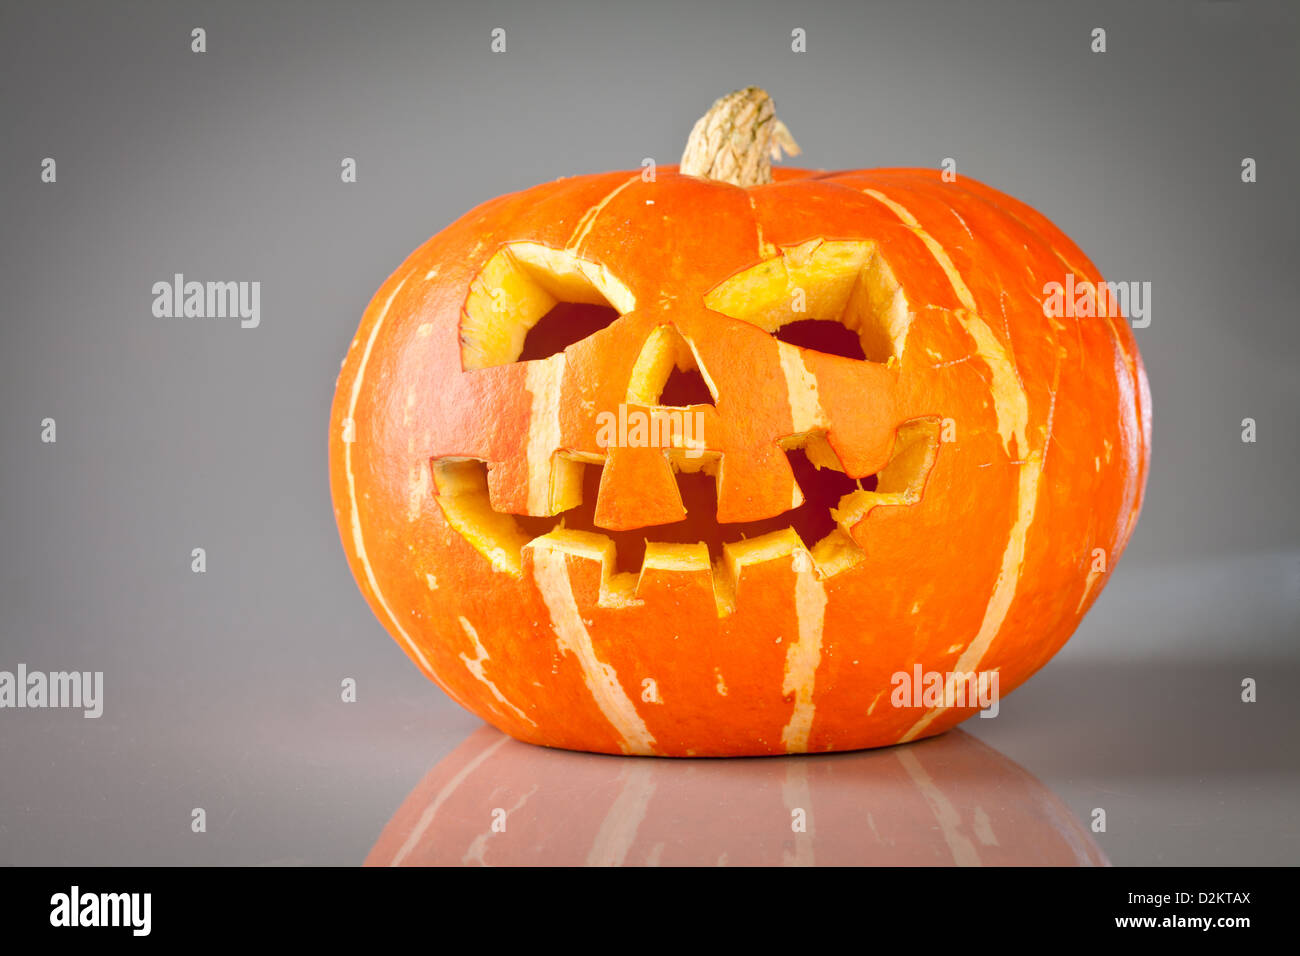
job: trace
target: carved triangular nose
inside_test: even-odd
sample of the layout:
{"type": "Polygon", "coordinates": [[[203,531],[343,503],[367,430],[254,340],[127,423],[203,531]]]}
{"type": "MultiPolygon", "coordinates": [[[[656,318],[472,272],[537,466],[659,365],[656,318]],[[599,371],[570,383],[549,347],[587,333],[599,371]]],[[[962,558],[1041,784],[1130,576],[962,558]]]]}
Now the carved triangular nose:
{"type": "Polygon", "coordinates": [[[692,362],[692,367],[685,369],[677,367],[672,370],[659,396],[659,405],[673,408],[701,405],[715,406],[714,399],[699,369],[692,362]]]}
{"type": "Polygon", "coordinates": [[[628,405],[661,406],[681,406],[701,404],[715,405],[717,395],[715,387],[690,344],[674,326],[662,325],[656,327],[647,337],[633,368],[627,391],[628,405]]]}
{"type": "Polygon", "coordinates": [[[619,413],[616,443],[607,446],[594,518],[596,525],[615,531],[682,521],[686,515],[673,470],[675,462],[679,467],[704,467],[705,441],[702,419],[713,412],[715,393],[689,342],[672,325],[659,325],[648,334],[629,377],[624,407],[619,413]]]}

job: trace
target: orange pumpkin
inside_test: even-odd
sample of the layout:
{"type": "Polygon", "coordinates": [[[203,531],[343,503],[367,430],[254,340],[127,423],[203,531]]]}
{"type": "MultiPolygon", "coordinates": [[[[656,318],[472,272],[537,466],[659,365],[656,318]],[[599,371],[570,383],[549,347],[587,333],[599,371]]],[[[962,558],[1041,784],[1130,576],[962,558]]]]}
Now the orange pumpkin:
{"type": "Polygon", "coordinates": [[[1107,859],[1090,834],[1062,801],[1027,770],[972,736],[960,731],[908,747],[779,761],[625,761],[587,754],[560,754],[522,745],[484,726],[431,769],[389,820],[364,862],[372,866],[445,865],[659,865],[1106,866],[1107,859]]]}
{"type": "Polygon", "coordinates": [[[1071,634],[1107,580],[1136,523],[1148,466],[1151,399],[1131,331],[1121,316],[1048,318],[1043,301],[1047,282],[1102,283],[1096,268],[1063,233],[1030,207],[968,178],[946,183],[936,170],[771,171],[769,154],[791,144],[763,92],[751,89],[722,98],[694,130],[682,167],[570,177],[488,201],[425,243],[383,284],[368,308],[339,375],[330,431],[331,491],[351,569],[375,614],[425,674],[464,707],[518,739],[568,749],[660,755],[751,755],[877,747],[940,733],[976,711],[962,695],[898,699],[899,675],[992,675],[1003,696],[1043,665],[1071,634]]]}

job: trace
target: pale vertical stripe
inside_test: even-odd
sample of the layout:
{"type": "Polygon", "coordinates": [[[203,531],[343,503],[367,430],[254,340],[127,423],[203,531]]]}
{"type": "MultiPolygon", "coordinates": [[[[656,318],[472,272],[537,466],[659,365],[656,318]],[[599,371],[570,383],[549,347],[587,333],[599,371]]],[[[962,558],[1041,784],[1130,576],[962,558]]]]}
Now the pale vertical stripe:
{"type": "Polygon", "coordinates": [[[982,866],[976,846],[960,832],[961,824],[960,814],[934,783],[917,758],[910,750],[895,750],[896,755],[934,813],[942,834],[952,854],[954,864],[958,866],[982,866]]]}
{"type": "Polygon", "coordinates": [[[958,312],[959,321],[976,342],[976,352],[990,370],[992,379],[990,389],[1004,450],[1010,454],[1010,440],[1014,436],[1017,442],[1016,453],[1021,459],[1028,453],[1027,430],[1029,413],[1028,397],[1013,360],[991,329],[976,312],[958,312]]]}
{"type": "Polygon", "coordinates": [[[816,377],[807,367],[797,347],[784,342],[777,342],[782,371],[784,376],[794,433],[806,432],[827,426],[827,418],[821,405],[816,377]]]}
{"type": "MultiPolygon", "coordinates": [[[[778,353],[786,387],[787,398],[791,416],[793,433],[797,434],[825,428],[829,421],[821,405],[816,377],[807,367],[798,348],[785,342],[777,342],[778,353]]],[[[799,507],[805,499],[797,481],[791,480],[791,509],[799,507]]]]}
{"type": "Polygon", "coordinates": [[[782,694],[795,694],[794,709],[782,734],[782,742],[788,753],[806,752],[815,711],[813,700],[816,672],[821,660],[824,616],[827,597],[824,586],[812,572],[798,573],[795,578],[795,603],[798,637],[787,649],[782,694]]]}
{"type": "Polygon", "coordinates": [[[398,866],[418,846],[423,835],[432,822],[438,810],[465,779],[498,749],[511,739],[502,734],[500,739],[485,749],[457,773],[435,796],[422,813],[411,833],[390,862],[389,866],[398,866]]]}
{"type": "MultiPolygon", "coordinates": [[[[1042,452],[1030,453],[1027,440],[1028,418],[1028,397],[1011,356],[978,312],[976,300],[943,246],[927,232],[909,210],[880,192],[871,189],[863,191],[890,209],[925,245],[945,273],[962,308],[956,316],[976,343],[976,353],[991,371],[990,392],[1004,449],[1011,456],[1010,439],[1016,438],[1015,457],[1020,460],[1016,520],[1011,529],[996,582],[977,635],[960,657],[952,673],[976,671],[1005,619],[1015,595],[1024,561],[1027,533],[1034,517],[1043,465],[1042,452]]],[[[899,740],[908,741],[920,734],[945,708],[928,711],[899,740]]],[[[955,685],[955,677],[948,677],[948,685],[955,685]]]]}
{"type": "MultiPolygon", "coordinates": [[[[1121,450],[1125,460],[1123,472],[1125,476],[1124,498],[1116,519],[1115,538],[1123,542],[1131,535],[1141,503],[1141,483],[1143,479],[1138,464],[1142,456],[1142,447],[1147,444],[1147,430],[1150,411],[1150,394],[1143,386],[1142,377],[1138,372],[1136,357],[1125,348],[1117,330],[1117,321],[1124,321],[1123,316],[1109,315],[1103,325],[1111,341],[1113,349],[1124,363],[1127,375],[1117,380],[1118,398],[1117,412],[1120,418],[1121,450]]],[[[1087,277],[1090,273],[1075,266],[1053,246],[1052,251],[1066,271],[1078,277],[1087,277]]],[[[1076,610],[1080,610],[1088,599],[1095,584],[1097,573],[1090,571],[1076,610]]],[[[1082,321],[1075,316],[1076,326],[1082,321]]]]}
{"type": "Polygon", "coordinates": [[[975,299],[944,247],[926,231],[910,211],[879,191],[869,189],[863,191],[890,209],[925,245],[945,273],[963,309],[956,314],[963,327],[975,341],[977,354],[990,370],[992,380],[990,389],[1003,446],[1010,453],[1010,441],[1013,436],[1017,439],[1016,457],[1024,458],[1027,452],[1028,399],[1014,363],[991,329],[979,315],[975,299]]]}
{"type": "Polygon", "coordinates": [[[943,246],[928,232],[908,209],[879,191],[866,188],[864,192],[883,204],[888,208],[921,239],[948,277],[957,296],[963,307],[972,312],[978,311],[973,295],[955,267],[943,246]]]}
{"type": "Polygon", "coordinates": [[[496,700],[507,707],[522,719],[536,727],[536,723],[519,708],[506,698],[496,685],[485,675],[484,663],[491,659],[472,624],[464,616],[460,616],[459,621],[463,629],[474,645],[476,657],[472,659],[464,653],[458,655],[472,675],[487,687],[496,700]]]}
{"type": "Polygon", "coordinates": [[[408,509],[407,514],[408,522],[415,522],[421,515],[424,502],[428,494],[428,485],[431,475],[431,471],[427,464],[418,461],[412,465],[408,480],[408,509]]]}
{"type": "Polygon", "coordinates": [[[635,842],[638,831],[647,814],[649,805],[656,789],[653,779],[654,769],[649,762],[635,761],[624,765],[621,774],[623,785],[612,806],[602,821],[586,860],[587,866],[619,866],[624,863],[635,842]]]}
{"type": "Polygon", "coordinates": [[[531,396],[531,408],[526,455],[528,473],[527,496],[527,510],[530,515],[547,515],[551,513],[551,487],[554,452],[559,449],[561,436],[560,407],[563,380],[566,367],[564,353],[559,353],[546,360],[527,364],[526,387],[531,396]]]}
{"type": "MultiPolygon", "coordinates": [[[[351,524],[354,552],[365,573],[367,581],[374,596],[397,632],[398,636],[428,674],[433,675],[433,668],[423,653],[407,633],[386,601],[368,558],[362,531],[352,460],[352,449],[354,442],[344,442],[344,466],[349,496],[351,524]]],[[[351,392],[347,415],[347,419],[354,422],[367,366],[375,341],[392,304],[408,277],[403,277],[388,297],[375,320],[365,346],[351,392]]]]}
{"type": "MultiPolygon", "coordinates": [[[[946,680],[945,700],[953,699],[950,689],[955,687],[955,674],[977,671],[994,638],[1002,626],[1015,595],[1024,561],[1028,529],[1033,519],[1043,467],[1041,453],[1034,453],[1029,460],[1020,465],[1018,496],[1018,513],[1007,543],[996,583],[976,637],[961,655],[946,680]]],[[[900,738],[900,743],[915,739],[946,707],[928,711],[900,738]]]]}
{"type": "Polygon", "coordinates": [[[653,754],[655,741],[621,684],[614,668],[598,659],[575,599],[570,582],[565,553],[542,545],[534,545],[534,575],[540,593],[548,609],[561,651],[574,654],[581,668],[586,686],[600,710],[621,739],[621,747],[626,753],[653,754]]]}

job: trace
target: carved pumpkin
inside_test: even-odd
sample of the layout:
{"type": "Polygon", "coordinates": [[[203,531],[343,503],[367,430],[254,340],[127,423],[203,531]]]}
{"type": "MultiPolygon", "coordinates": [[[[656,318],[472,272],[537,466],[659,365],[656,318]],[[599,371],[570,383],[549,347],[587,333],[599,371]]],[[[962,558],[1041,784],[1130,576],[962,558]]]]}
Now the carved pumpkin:
{"type": "Polygon", "coordinates": [[[816,865],[1105,866],[1107,858],[1069,808],[1036,777],[988,745],[961,731],[909,747],[822,757],[796,757],[782,761],[625,761],[584,754],[559,754],[525,746],[485,727],[474,733],[428,772],[390,819],[365,861],[372,866],[417,865],[816,865]]]}
{"type": "Polygon", "coordinates": [[[975,712],[961,694],[897,701],[898,674],[996,674],[1003,696],[1037,670],[1071,635],[1109,576],[1137,520],[1149,458],[1149,392],[1130,329],[1120,316],[1047,318],[1043,287],[1050,281],[1102,282],[1092,262],[1040,213],[979,183],[916,168],[819,173],[770,169],[769,153],[791,144],[763,92],[751,89],[721,99],[694,130],[683,166],[567,178],[488,201],[425,243],[382,285],[366,312],[339,375],[329,440],[333,497],[347,559],[375,614],[420,668],[459,704],[518,739],[561,748],[657,755],[749,755],[867,748],[938,734],[975,712]]]}

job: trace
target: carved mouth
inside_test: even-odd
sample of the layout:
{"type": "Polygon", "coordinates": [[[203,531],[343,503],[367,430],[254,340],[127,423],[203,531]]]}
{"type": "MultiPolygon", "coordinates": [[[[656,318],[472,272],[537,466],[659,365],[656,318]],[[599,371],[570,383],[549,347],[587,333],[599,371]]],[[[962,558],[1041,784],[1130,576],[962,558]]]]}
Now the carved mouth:
{"type": "Polygon", "coordinates": [[[648,543],[677,544],[704,543],[713,564],[723,560],[723,546],[777,532],[793,529],[808,550],[837,528],[832,512],[844,497],[856,491],[875,491],[878,482],[875,475],[856,481],[841,472],[814,466],[801,449],[794,449],[788,456],[805,499],[799,507],[768,519],[737,523],[721,523],[716,520],[717,496],[714,478],[703,469],[694,472],[678,471],[677,483],[687,515],[686,520],[624,531],[610,531],[594,524],[595,501],[600,481],[600,467],[588,464],[583,477],[583,503],[555,518],[518,517],[518,523],[535,538],[558,528],[602,534],[613,540],[617,555],[614,572],[639,572],[648,543]]]}
{"type": "Polygon", "coordinates": [[[496,512],[489,501],[486,463],[475,459],[442,458],[431,461],[438,503],[450,525],[498,570],[517,576],[522,574],[524,548],[539,544],[587,556],[607,557],[607,593],[634,594],[637,578],[647,568],[691,571],[711,568],[720,613],[728,613],[728,581],[733,585],[738,565],[787,557],[797,570],[810,570],[825,578],[841,573],[864,561],[866,554],[850,532],[869,510],[878,506],[907,506],[918,502],[938,453],[940,419],[920,417],[899,427],[890,461],[879,473],[856,480],[835,468],[813,464],[802,446],[786,450],[804,501],[800,506],[767,519],[738,523],[718,523],[715,476],[717,457],[700,459],[692,465],[679,455],[672,458],[686,518],[680,522],[616,531],[597,526],[594,519],[601,469],[600,462],[584,463],[581,503],[551,518],[496,512]]]}

